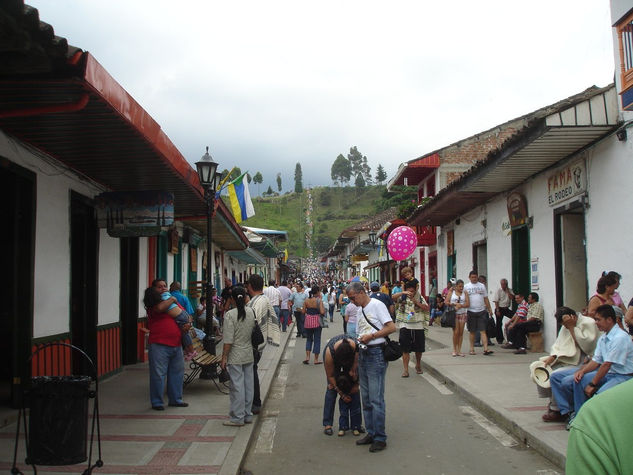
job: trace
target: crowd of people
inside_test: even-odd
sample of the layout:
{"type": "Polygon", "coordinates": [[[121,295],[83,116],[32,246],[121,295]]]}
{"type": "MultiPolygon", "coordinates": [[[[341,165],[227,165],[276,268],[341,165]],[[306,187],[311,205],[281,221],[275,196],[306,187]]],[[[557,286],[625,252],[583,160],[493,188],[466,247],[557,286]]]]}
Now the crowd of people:
{"type": "MultiPolygon", "coordinates": [[[[169,406],[186,407],[182,393],[185,360],[196,357],[189,334],[204,338],[208,312],[215,324],[211,326],[222,341],[221,367],[230,375],[230,410],[226,425],[239,426],[250,423],[261,408],[257,363],[266,344],[279,345],[281,333],[287,332],[294,318],[297,338],[305,338],[305,365],[323,365],[326,377],[322,432],[327,435],[334,435],[334,411],[338,398],[339,414],[338,435],[343,436],[350,430],[356,436],[366,434],[355,443],[369,446],[371,453],[386,449],[385,376],[388,364],[382,353],[390,335],[397,331],[402,354],[403,378],[409,377],[410,352],[415,354],[414,367],[417,374],[423,373],[421,362],[429,326],[439,323],[452,327],[453,337],[452,357],[463,357],[464,329],[469,332],[468,354],[477,355],[476,347],[483,347],[483,356],[493,355],[493,341],[516,354],[525,354],[528,334],[541,331],[545,313],[537,292],[524,293],[510,288],[507,279],[501,279],[489,302],[485,276],[470,271],[467,282],[452,277],[441,292],[432,284],[428,303],[420,293],[419,283],[410,267],[401,269],[402,280],[394,283],[303,281],[298,278],[278,284],[271,279],[266,287],[260,275],[251,275],[244,285],[231,283],[228,278],[219,298],[214,291],[210,307],[203,300],[195,311],[175,281],[167,291],[167,283],[159,278],[145,291],[144,302],[148,314],[149,340],[150,402],[153,410],[164,410],[165,387],[169,406]],[[341,312],[342,333],[325,342],[322,353],[322,329],[334,321],[335,312],[341,312]],[[260,327],[264,336],[262,344],[253,348],[252,336],[255,325],[260,327]]],[[[554,316],[559,332],[549,354],[529,366],[540,397],[549,398],[547,411],[541,418],[546,422],[566,422],[568,428],[582,427],[585,432],[592,427],[580,410],[590,398],[630,379],[633,375],[633,343],[626,327],[633,326],[633,298],[626,307],[617,291],[622,277],[616,272],[604,272],[597,283],[595,293],[581,312],[565,307],[558,308],[554,316]]]]}

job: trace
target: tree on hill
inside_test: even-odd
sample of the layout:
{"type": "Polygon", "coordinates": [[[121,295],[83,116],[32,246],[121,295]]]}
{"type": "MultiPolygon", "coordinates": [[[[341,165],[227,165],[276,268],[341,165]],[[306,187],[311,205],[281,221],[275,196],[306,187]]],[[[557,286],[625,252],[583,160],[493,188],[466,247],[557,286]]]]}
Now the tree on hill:
{"type": "Polygon", "coordinates": [[[362,173],[360,173],[356,176],[355,185],[358,188],[362,188],[366,186],[366,184],[362,173]]]}
{"type": "MultiPolygon", "coordinates": [[[[235,167],[231,173],[229,181],[232,181],[239,177],[242,173],[240,168],[239,167],[235,167]]],[[[228,174],[228,171],[227,172],[228,174]]]]}
{"type": "Polygon", "coordinates": [[[362,173],[365,181],[367,185],[371,185],[372,183],[371,168],[368,164],[366,156],[363,156],[362,163],[362,173]]]}
{"type": "Polygon", "coordinates": [[[297,163],[295,169],[295,186],[294,191],[297,193],[302,193],[303,191],[302,178],[302,171],[300,163],[297,163]]]}
{"type": "Polygon", "coordinates": [[[263,181],[263,177],[261,173],[259,172],[258,172],[254,175],[253,179],[253,183],[257,184],[258,193],[259,195],[259,186],[263,181]]]}
{"type": "Polygon", "coordinates": [[[350,163],[352,176],[357,176],[358,174],[363,172],[362,164],[363,162],[363,156],[358,150],[356,146],[350,148],[350,152],[348,153],[347,157],[350,163]]]}
{"type": "Polygon", "coordinates": [[[275,194],[275,193],[270,185],[269,186],[266,192],[263,193],[263,195],[267,196],[271,196],[275,194]]]}
{"type": "Polygon", "coordinates": [[[333,164],[331,168],[331,177],[335,185],[349,183],[351,176],[351,168],[350,161],[345,158],[342,154],[339,154],[333,164]]]}
{"type": "Polygon", "coordinates": [[[378,184],[382,185],[383,182],[387,179],[387,175],[382,165],[380,163],[377,168],[375,179],[378,184]]]}
{"type": "Polygon", "coordinates": [[[281,192],[282,190],[282,184],[281,173],[278,173],[276,177],[277,187],[278,188],[278,192],[281,192]]]}

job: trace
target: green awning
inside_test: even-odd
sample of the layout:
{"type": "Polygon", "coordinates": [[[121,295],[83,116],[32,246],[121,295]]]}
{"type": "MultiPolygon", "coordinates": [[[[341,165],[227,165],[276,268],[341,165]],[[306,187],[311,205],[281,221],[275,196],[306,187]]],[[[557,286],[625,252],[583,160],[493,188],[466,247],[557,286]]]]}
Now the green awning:
{"type": "Polygon", "coordinates": [[[237,259],[245,264],[262,265],[266,263],[264,256],[256,250],[251,248],[248,248],[242,251],[228,251],[227,254],[232,257],[237,259]]]}

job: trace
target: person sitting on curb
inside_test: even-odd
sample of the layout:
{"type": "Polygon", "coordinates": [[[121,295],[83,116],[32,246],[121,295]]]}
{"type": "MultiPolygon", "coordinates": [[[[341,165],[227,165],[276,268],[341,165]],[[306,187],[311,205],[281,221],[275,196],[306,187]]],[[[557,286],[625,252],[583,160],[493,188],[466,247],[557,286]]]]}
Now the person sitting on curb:
{"type": "Polygon", "coordinates": [[[508,339],[516,350],[514,354],[526,354],[526,348],[527,334],[531,332],[537,332],[541,330],[544,314],[543,306],[539,302],[539,295],[535,292],[529,293],[527,302],[529,306],[525,321],[517,321],[508,332],[508,339]]]}
{"type": "MultiPolygon", "coordinates": [[[[598,329],[593,318],[577,314],[573,309],[566,307],[559,307],[554,316],[560,329],[556,340],[550,350],[550,356],[544,357],[530,366],[531,370],[541,362],[546,366],[552,367],[553,372],[573,368],[577,370],[586,357],[591,357],[595,349],[598,337],[598,329]]],[[[565,418],[561,413],[552,395],[551,386],[546,388],[537,385],[538,397],[549,398],[548,410],[541,418],[546,422],[563,422],[565,418]]]]}
{"type": "Polygon", "coordinates": [[[595,394],[599,394],[618,384],[631,379],[633,372],[633,343],[629,335],[618,327],[614,308],[610,305],[601,305],[596,309],[595,316],[596,326],[605,333],[598,339],[595,353],[593,359],[576,371],[572,368],[554,373],[551,378],[551,385],[553,394],[561,414],[568,416],[568,428],[585,401],[595,394]]]}

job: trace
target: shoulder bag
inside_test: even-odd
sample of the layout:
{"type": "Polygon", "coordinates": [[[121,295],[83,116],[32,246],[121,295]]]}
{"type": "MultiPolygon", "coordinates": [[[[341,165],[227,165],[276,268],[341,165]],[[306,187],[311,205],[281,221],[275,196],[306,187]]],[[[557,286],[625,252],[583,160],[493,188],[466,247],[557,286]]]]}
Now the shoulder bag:
{"type": "Polygon", "coordinates": [[[254,325],[252,330],[251,339],[252,347],[257,348],[264,342],[264,338],[263,333],[257,321],[255,312],[252,308],[254,319],[254,325]]]}
{"type": "MultiPolygon", "coordinates": [[[[386,361],[394,361],[398,359],[402,356],[402,350],[400,346],[399,342],[390,340],[388,336],[384,336],[386,342],[383,347],[383,356],[386,361]]],[[[364,311],[363,307],[361,307],[362,314],[365,319],[374,329],[379,330],[367,317],[364,311]]]]}
{"type": "Polygon", "coordinates": [[[440,323],[441,327],[450,327],[454,328],[456,319],[456,311],[454,307],[449,305],[444,312],[440,318],[440,323]]]}

